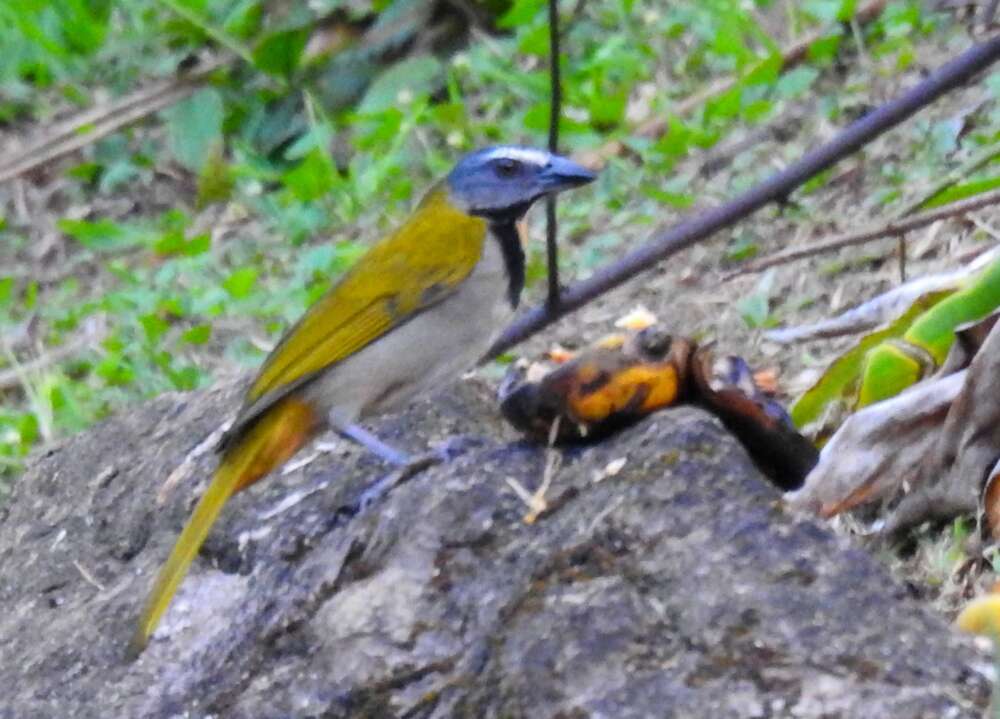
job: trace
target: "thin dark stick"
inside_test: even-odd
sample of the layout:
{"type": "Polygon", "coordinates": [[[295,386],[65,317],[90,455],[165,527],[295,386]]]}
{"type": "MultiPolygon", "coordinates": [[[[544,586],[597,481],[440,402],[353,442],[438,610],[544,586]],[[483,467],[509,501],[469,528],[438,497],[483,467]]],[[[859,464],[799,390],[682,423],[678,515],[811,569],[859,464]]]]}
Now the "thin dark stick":
{"type": "Polygon", "coordinates": [[[748,262],[722,277],[722,281],[727,281],[742,275],[759,272],[769,268],[838,249],[862,244],[891,237],[899,238],[912,231],[924,227],[940,220],[962,216],[984,207],[1000,204],[1000,190],[993,190],[926,211],[865,228],[851,233],[821,240],[807,245],[792,247],[783,251],[748,262]]]}
{"type": "MultiPolygon", "coordinates": [[[[558,153],[558,130],[561,108],[560,56],[557,0],[549,0],[550,82],[551,105],[548,144],[549,152],[558,153]]],[[[546,198],[547,232],[546,237],[548,292],[546,305],[550,311],[556,311],[560,306],[560,289],[557,238],[556,199],[555,195],[550,195],[546,198]]]]}
{"type": "Polygon", "coordinates": [[[898,261],[900,284],[906,283],[907,278],[907,246],[906,239],[904,234],[900,234],[897,240],[898,248],[898,261]]]}
{"type": "Polygon", "coordinates": [[[603,266],[587,279],[568,288],[561,295],[559,308],[552,310],[540,305],[530,309],[510,326],[487,353],[486,358],[492,358],[586,303],[623,283],[662,260],[707,238],[719,230],[730,226],[769,204],[786,200],[790,194],[808,180],[859,149],[950,90],[966,82],[979,72],[1000,59],[1000,35],[971,48],[939,68],[904,94],[886,103],[845,128],[834,139],[810,152],[793,164],[724,205],[702,212],[670,228],[655,234],[647,242],[628,253],[620,261],[603,266]]]}

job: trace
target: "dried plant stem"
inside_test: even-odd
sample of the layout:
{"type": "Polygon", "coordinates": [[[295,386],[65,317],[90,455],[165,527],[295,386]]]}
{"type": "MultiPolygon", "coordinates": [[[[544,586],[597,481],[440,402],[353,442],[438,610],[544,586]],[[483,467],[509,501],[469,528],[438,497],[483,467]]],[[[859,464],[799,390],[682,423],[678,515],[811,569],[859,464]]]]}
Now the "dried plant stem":
{"type": "Polygon", "coordinates": [[[764,270],[769,268],[826,252],[890,237],[900,237],[906,233],[944,219],[961,216],[984,207],[1000,203],[1000,189],[969,198],[902,219],[894,219],[876,226],[834,237],[823,241],[800,247],[790,249],[752,261],[723,277],[723,282],[735,277],[764,270]]]}
{"type": "Polygon", "coordinates": [[[95,107],[71,119],[52,126],[41,139],[28,145],[0,165],[0,183],[13,179],[52,161],[68,155],[149,115],[172,105],[198,89],[206,77],[233,62],[234,58],[224,57],[207,60],[191,70],[169,80],[138,91],[109,104],[95,107]]]}

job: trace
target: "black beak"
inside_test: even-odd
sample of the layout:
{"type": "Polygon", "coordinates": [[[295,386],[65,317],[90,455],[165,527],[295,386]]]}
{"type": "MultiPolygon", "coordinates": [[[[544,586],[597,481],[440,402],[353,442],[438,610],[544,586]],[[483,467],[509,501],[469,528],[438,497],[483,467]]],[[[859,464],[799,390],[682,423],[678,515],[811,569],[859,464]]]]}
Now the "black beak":
{"type": "Polygon", "coordinates": [[[552,193],[581,186],[590,183],[595,179],[597,174],[564,157],[557,155],[552,155],[548,164],[540,173],[539,179],[544,188],[546,193],[552,193]]]}

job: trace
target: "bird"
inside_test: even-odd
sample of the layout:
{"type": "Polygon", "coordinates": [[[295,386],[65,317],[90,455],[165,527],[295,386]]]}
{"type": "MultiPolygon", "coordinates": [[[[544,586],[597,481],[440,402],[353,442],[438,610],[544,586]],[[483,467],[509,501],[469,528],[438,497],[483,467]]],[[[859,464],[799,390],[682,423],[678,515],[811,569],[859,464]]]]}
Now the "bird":
{"type": "Polygon", "coordinates": [[[541,197],[588,184],[596,174],[562,155],[524,146],[504,145],[482,148],[463,157],[446,177],[431,187],[402,225],[379,240],[285,333],[251,382],[233,424],[219,443],[220,463],[153,584],[126,654],[132,660],[142,653],[227,499],[282,465],[319,432],[329,427],[394,465],[405,465],[411,458],[362,427],[358,421],[399,407],[475,365],[516,310],[525,283],[525,257],[518,225],[532,204],[541,197]]]}

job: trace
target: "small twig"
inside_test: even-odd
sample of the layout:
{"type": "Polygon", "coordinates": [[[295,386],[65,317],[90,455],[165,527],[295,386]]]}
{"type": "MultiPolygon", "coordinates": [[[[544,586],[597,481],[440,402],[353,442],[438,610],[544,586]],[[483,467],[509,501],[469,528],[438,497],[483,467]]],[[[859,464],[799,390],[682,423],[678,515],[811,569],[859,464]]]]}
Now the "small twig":
{"type": "Polygon", "coordinates": [[[98,581],[91,572],[84,567],[79,561],[74,559],[72,563],[77,569],[85,581],[93,586],[100,591],[105,591],[105,586],[98,581]]]}
{"type": "Polygon", "coordinates": [[[225,423],[210,433],[197,445],[192,449],[163,482],[157,494],[156,501],[157,506],[161,506],[166,503],[169,495],[177,484],[186,479],[192,473],[197,459],[217,447],[221,439],[231,425],[231,421],[225,423]]]}
{"type": "Polygon", "coordinates": [[[792,248],[750,262],[723,276],[722,280],[727,281],[744,274],[760,272],[765,269],[842,248],[894,236],[899,237],[908,232],[933,223],[939,220],[960,216],[987,206],[1000,203],[1000,190],[995,190],[937,208],[913,215],[904,219],[894,220],[856,232],[846,234],[806,246],[792,248]]]}
{"type": "MultiPolygon", "coordinates": [[[[268,509],[259,513],[258,518],[262,521],[266,521],[282,514],[311,496],[325,489],[330,483],[329,478],[315,483],[311,486],[296,491],[290,494],[283,496],[281,500],[268,509]]],[[[314,454],[313,458],[320,455],[314,454]]],[[[282,474],[286,474],[283,470],[282,474]]]]}
{"type": "MultiPolygon", "coordinates": [[[[216,30],[173,0],[159,0],[167,7],[179,13],[236,54],[207,60],[167,81],[132,93],[108,105],[92,108],[48,128],[43,137],[16,153],[0,166],[0,183],[21,175],[49,162],[76,151],[151,114],[174,104],[201,87],[207,77],[216,71],[229,66],[241,59],[253,65],[252,52],[239,42],[216,30]]],[[[356,44],[373,46],[383,42],[397,32],[407,16],[404,12],[396,21],[374,26],[358,36],[348,35],[333,50],[338,52],[356,44]]],[[[282,78],[267,76],[287,90],[287,82],[282,78]]]]}
{"type": "Polygon", "coordinates": [[[533,496],[519,481],[512,477],[505,477],[505,481],[522,501],[531,508],[533,496]]]}
{"type": "Polygon", "coordinates": [[[3,276],[18,280],[30,280],[41,286],[57,283],[69,277],[76,275],[79,270],[90,264],[95,264],[105,258],[87,254],[79,254],[67,258],[59,267],[42,269],[34,265],[21,265],[5,268],[3,276]]]}
{"type": "Polygon", "coordinates": [[[41,139],[30,144],[0,166],[0,183],[10,180],[52,161],[68,155],[153,113],[170,106],[184,98],[199,88],[206,77],[231,63],[233,58],[216,58],[202,63],[191,71],[185,72],[170,80],[136,92],[112,104],[95,108],[71,120],[55,125],[47,131],[41,139]]]}
{"type": "MultiPolygon", "coordinates": [[[[47,352],[24,362],[18,362],[10,368],[0,372],[0,391],[14,387],[25,385],[31,375],[35,374],[72,357],[85,349],[98,345],[103,339],[107,331],[103,321],[97,320],[86,324],[81,334],[65,344],[54,348],[47,352]]],[[[5,341],[0,343],[4,348],[9,350],[5,341]]],[[[13,354],[11,349],[11,358],[13,354]]]]}
{"type": "Polygon", "coordinates": [[[871,59],[868,54],[867,50],[861,30],[861,26],[856,16],[851,18],[849,23],[861,63],[863,66],[867,67],[871,65],[871,59]]]}
{"type": "Polygon", "coordinates": [[[993,19],[997,9],[1000,4],[1000,0],[991,0],[989,4],[984,9],[982,19],[985,30],[989,30],[993,24],[993,19]]]}
{"type": "Polygon", "coordinates": [[[692,216],[668,229],[657,232],[645,243],[627,252],[621,259],[597,269],[590,277],[567,288],[562,292],[559,309],[552,311],[542,305],[530,309],[511,325],[485,354],[484,360],[491,359],[573,311],[669,257],[740,221],[773,202],[783,201],[805,182],[856,151],[949,91],[962,85],[1000,58],[1000,35],[975,45],[933,72],[906,92],[860,118],[839,133],[829,142],[812,150],[797,161],[727,203],[692,216]]]}
{"type": "Polygon", "coordinates": [[[331,454],[338,451],[342,448],[340,442],[329,442],[317,441],[313,443],[313,451],[300,458],[294,458],[281,467],[280,472],[281,476],[286,476],[311,464],[319,458],[327,454],[331,454]]]}
{"type": "MultiPolygon", "coordinates": [[[[800,250],[791,249],[752,261],[723,277],[724,281],[743,274],[757,272],[769,267],[856,244],[861,244],[891,236],[897,235],[900,282],[906,282],[906,250],[905,233],[914,228],[899,229],[903,225],[898,221],[912,214],[916,210],[993,159],[1000,156],[1000,142],[982,150],[894,213],[891,220],[881,226],[886,232],[873,234],[870,229],[853,234],[843,235],[814,243],[800,250]]],[[[949,217],[969,211],[959,207],[960,203],[952,203],[939,209],[959,208],[943,217],[949,217]]],[[[930,217],[930,222],[921,222],[918,227],[941,218],[926,213],[912,217],[930,217]]],[[[969,199],[986,198],[990,194],[982,194],[969,199]]],[[[984,204],[994,204],[990,201],[984,204]]]]}
{"type": "Polygon", "coordinates": [[[9,163],[17,162],[21,155],[32,154],[41,150],[44,146],[57,140],[82,134],[91,125],[105,121],[109,116],[121,114],[134,107],[143,105],[182,82],[198,79],[232,62],[234,58],[214,58],[199,62],[197,66],[179,73],[174,77],[137,90],[106,105],[98,105],[74,114],[68,119],[52,124],[46,129],[44,137],[22,149],[9,163]]]}
{"type": "Polygon", "coordinates": [[[532,494],[522,484],[515,479],[510,477],[505,478],[506,482],[527,506],[529,510],[521,520],[526,524],[532,524],[551,507],[545,496],[561,464],[561,454],[553,448],[559,431],[560,417],[556,417],[550,428],[546,450],[546,461],[541,482],[538,487],[532,494]]]}
{"type": "MultiPolygon", "coordinates": [[[[558,15],[558,0],[549,0],[548,7],[550,54],[550,113],[548,143],[548,150],[553,153],[558,153],[558,136],[561,107],[560,54],[558,15]]],[[[556,195],[547,195],[546,200],[546,236],[548,288],[547,305],[551,310],[558,308],[560,301],[560,289],[557,235],[558,229],[556,211],[556,195]]]]}
{"type": "Polygon", "coordinates": [[[907,244],[904,234],[900,234],[897,239],[897,244],[899,279],[900,284],[904,284],[907,279],[906,269],[907,265],[907,244]]]}
{"type": "Polygon", "coordinates": [[[945,175],[942,179],[914,198],[897,211],[896,216],[901,217],[909,215],[939,195],[945,190],[962,180],[994,159],[1000,156],[1000,142],[982,149],[963,163],[945,175]]]}
{"type": "Polygon", "coordinates": [[[545,496],[552,483],[553,478],[561,466],[562,456],[555,448],[555,442],[559,432],[561,418],[557,416],[550,429],[546,451],[546,462],[541,483],[533,495],[533,502],[531,506],[531,510],[524,518],[525,524],[532,524],[550,507],[545,496]]]}

